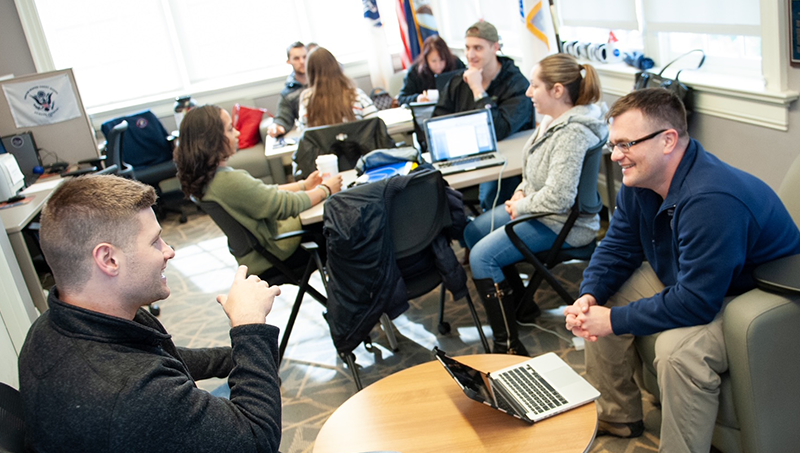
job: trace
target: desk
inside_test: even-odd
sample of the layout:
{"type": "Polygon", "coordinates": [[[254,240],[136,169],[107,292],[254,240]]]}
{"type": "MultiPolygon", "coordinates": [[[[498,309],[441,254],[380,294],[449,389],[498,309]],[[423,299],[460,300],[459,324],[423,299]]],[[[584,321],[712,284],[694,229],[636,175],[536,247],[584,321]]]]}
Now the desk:
{"type": "MultiPolygon", "coordinates": [[[[597,423],[595,403],[591,403],[531,425],[469,399],[436,360],[412,367],[389,376],[367,387],[350,398],[332,414],[320,431],[313,449],[314,453],[362,452],[388,450],[403,452],[532,452],[586,452],[594,439],[597,423]]],[[[458,357],[462,361],[484,371],[496,370],[528,359],[520,356],[490,354],[458,357]]]]}
{"type": "MultiPolygon", "coordinates": [[[[531,130],[518,132],[498,143],[498,152],[507,159],[508,164],[503,172],[503,177],[515,176],[522,174],[522,151],[523,147],[531,135],[531,130]]],[[[443,178],[455,189],[460,189],[497,179],[500,167],[489,167],[482,169],[448,175],[443,178]]],[[[322,222],[324,203],[320,203],[300,213],[301,224],[306,225],[322,222]]],[[[356,179],[355,169],[341,172],[343,179],[343,187],[348,185],[356,179]]],[[[423,158],[430,160],[428,155],[424,153],[423,158]]]]}
{"type": "Polygon", "coordinates": [[[758,266],[754,271],[753,275],[757,285],[761,288],[768,291],[774,292],[795,294],[800,293],[800,255],[794,255],[778,259],[758,266]]]}
{"type": "MultiPolygon", "coordinates": [[[[379,110],[377,114],[386,124],[389,135],[408,133],[413,132],[414,128],[412,115],[409,109],[401,108],[379,110]]],[[[297,141],[292,145],[288,145],[278,148],[273,148],[265,144],[265,156],[268,158],[281,158],[285,156],[291,156],[297,149],[299,140],[302,135],[297,127],[286,134],[286,138],[291,138],[297,141]]]]}
{"type": "Polygon", "coordinates": [[[29,203],[11,208],[0,210],[0,214],[27,287],[36,308],[42,313],[47,309],[46,300],[36,271],[22,232],[41,210],[44,204],[54,191],[65,179],[58,177],[53,177],[34,184],[21,193],[34,198],[29,203]]]}

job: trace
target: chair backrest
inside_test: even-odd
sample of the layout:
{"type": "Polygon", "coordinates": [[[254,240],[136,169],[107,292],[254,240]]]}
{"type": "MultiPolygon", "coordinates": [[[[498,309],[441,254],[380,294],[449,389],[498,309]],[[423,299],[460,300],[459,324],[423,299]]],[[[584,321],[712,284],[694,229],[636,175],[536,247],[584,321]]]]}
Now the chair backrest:
{"type": "Polygon", "coordinates": [[[107,139],[105,167],[117,166],[119,168],[112,174],[130,173],[131,166],[123,161],[123,146],[124,148],[123,138],[128,129],[129,124],[123,120],[114,126],[109,132],[105,134],[107,139]]]}
{"type": "Polygon", "coordinates": [[[173,145],[167,138],[169,134],[158,119],[149,109],[135,114],[110,120],[102,124],[101,131],[108,137],[109,132],[118,124],[124,121],[128,123],[129,127],[123,138],[123,145],[126,163],[132,165],[134,169],[138,170],[172,160],[173,145]]]}
{"type": "Polygon", "coordinates": [[[578,186],[578,192],[577,201],[580,212],[586,214],[594,214],[599,213],[603,206],[601,198],[598,189],[598,177],[600,169],[600,165],[603,149],[607,141],[607,135],[600,140],[598,144],[588,149],[585,155],[578,186]]]}
{"type": "Polygon", "coordinates": [[[25,451],[24,444],[24,425],[22,401],[20,393],[16,389],[0,382],[0,452],[20,453],[25,451]]]}
{"type": "Polygon", "coordinates": [[[344,171],[354,168],[359,158],[363,155],[376,149],[392,148],[396,145],[389,134],[386,126],[382,119],[376,116],[368,119],[334,125],[314,127],[305,130],[298,144],[298,148],[293,157],[295,167],[294,172],[296,178],[305,178],[316,169],[316,157],[321,154],[336,154],[339,158],[339,170],[344,171]]]}
{"type": "Polygon", "coordinates": [[[436,106],[436,102],[426,102],[424,103],[412,103],[408,104],[409,108],[411,111],[414,124],[414,131],[416,135],[418,143],[420,144],[421,152],[427,152],[427,138],[425,133],[424,122],[432,117],[434,111],[436,106]]]}
{"type": "Polygon", "coordinates": [[[444,179],[439,171],[421,171],[415,175],[405,188],[394,197],[389,215],[392,237],[395,248],[395,258],[400,259],[417,253],[427,248],[443,229],[450,226],[452,221],[445,191],[444,179]]]}
{"type": "Polygon", "coordinates": [[[778,190],[778,195],[786,207],[796,224],[800,227],[800,197],[797,196],[800,194],[800,155],[793,162],[788,171],[778,190]]]}
{"type": "Polygon", "coordinates": [[[228,239],[228,248],[230,253],[236,258],[240,258],[254,251],[258,252],[277,269],[281,271],[286,276],[294,280],[294,273],[277,257],[265,249],[254,235],[240,223],[229,214],[222,206],[215,202],[198,200],[195,196],[190,196],[191,200],[206,213],[211,217],[215,224],[221,229],[228,239]]]}

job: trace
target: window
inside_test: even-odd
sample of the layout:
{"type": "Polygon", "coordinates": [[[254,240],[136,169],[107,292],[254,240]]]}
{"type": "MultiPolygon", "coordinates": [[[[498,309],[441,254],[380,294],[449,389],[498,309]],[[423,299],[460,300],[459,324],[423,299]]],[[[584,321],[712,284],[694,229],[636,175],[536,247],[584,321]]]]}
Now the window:
{"type": "MultiPolygon", "coordinates": [[[[656,0],[612,0],[601,4],[587,0],[556,0],[564,26],[561,35],[562,39],[599,43],[607,40],[609,29],[613,31],[619,41],[618,48],[629,51],[640,51],[656,61],[657,66],[662,66],[690,50],[701,49],[706,53],[706,60],[700,73],[726,75],[729,85],[745,85],[751,88],[764,88],[764,78],[761,65],[760,10],[758,2],[743,0],[677,0],[667,3],[656,0]]],[[[687,59],[687,63],[674,69],[692,68],[699,61],[699,53],[697,58],[687,59]]],[[[687,72],[681,77],[703,79],[687,72]]]]}
{"type": "MultiPolygon", "coordinates": [[[[136,2],[110,2],[99,0],[17,0],[29,40],[40,41],[31,43],[39,71],[72,67],[87,109],[98,111],[120,104],[172,98],[180,94],[219,90],[286,76],[287,71],[285,47],[293,41],[315,41],[329,49],[343,64],[367,59],[370,49],[360,44],[368,32],[361,3],[356,1],[301,0],[290,2],[275,0],[140,0],[136,2]],[[39,37],[29,29],[38,27],[41,32],[39,37]]],[[[398,51],[401,47],[392,0],[380,0],[379,5],[390,51],[398,51]]]]}

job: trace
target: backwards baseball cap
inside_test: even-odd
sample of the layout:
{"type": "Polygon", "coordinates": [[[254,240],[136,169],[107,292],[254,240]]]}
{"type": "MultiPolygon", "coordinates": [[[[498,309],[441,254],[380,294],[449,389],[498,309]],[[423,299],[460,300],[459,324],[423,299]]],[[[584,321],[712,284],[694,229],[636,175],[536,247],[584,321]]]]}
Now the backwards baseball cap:
{"type": "Polygon", "coordinates": [[[494,25],[488,22],[484,21],[479,21],[469,27],[466,32],[465,37],[475,37],[484,39],[493,43],[499,42],[499,36],[497,30],[494,25]]]}

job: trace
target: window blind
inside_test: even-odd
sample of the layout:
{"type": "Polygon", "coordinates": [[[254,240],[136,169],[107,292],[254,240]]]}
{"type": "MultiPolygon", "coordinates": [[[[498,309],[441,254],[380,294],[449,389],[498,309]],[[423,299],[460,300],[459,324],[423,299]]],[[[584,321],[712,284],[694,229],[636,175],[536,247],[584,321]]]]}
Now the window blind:
{"type": "Polygon", "coordinates": [[[760,36],[760,2],[751,0],[671,0],[667,2],[660,0],[642,0],[644,20],[648,31],[655,32],[674,32],[760,36]]]}
{"type": "Polygon", "coordinates": [[[568,26],[634,30],[638,29],[635,0],[555,0],[562,23],[568,26]]]}

